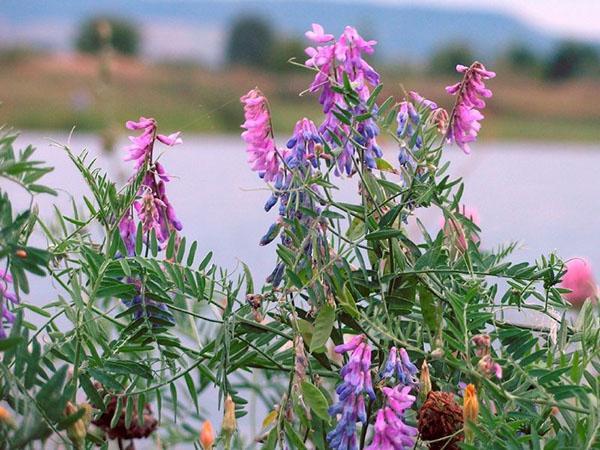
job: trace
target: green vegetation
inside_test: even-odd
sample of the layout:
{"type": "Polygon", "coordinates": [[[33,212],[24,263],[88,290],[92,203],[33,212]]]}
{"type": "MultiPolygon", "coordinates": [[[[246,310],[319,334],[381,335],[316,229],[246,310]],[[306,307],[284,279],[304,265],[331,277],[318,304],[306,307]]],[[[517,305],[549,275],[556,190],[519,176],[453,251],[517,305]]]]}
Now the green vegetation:
{"type": "Polygon", "coordinates": [[[135,25],[123,19],[99,17],[90,19],[83,23],[80,28],[75,44],[76,49],[81,52],[94,54],[100,52],[102,48],[108,45],[117,52],[126,55],[137,55],[140,45],[140,35],[135,25]]]}

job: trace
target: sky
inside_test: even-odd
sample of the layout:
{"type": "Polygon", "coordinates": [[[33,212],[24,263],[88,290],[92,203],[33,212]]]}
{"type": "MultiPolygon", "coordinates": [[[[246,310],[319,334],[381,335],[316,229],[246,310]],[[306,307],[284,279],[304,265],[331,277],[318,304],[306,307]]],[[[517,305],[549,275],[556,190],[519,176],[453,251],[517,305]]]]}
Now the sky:
{"type": "Polygon", "coordinates": [[[385,4],[408,4],[429,5],[457,9],[463,8],[484,9],[507,13],[519,18],[536,27],[566,36],[600,40],[600,0],[417,0],[370,0],[374,2],[385,4]]]}

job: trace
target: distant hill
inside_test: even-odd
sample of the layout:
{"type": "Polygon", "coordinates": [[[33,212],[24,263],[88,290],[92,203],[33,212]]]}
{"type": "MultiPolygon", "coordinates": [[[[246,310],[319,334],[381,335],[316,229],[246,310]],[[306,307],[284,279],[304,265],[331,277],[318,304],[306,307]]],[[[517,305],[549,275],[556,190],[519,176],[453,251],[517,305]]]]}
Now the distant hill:
{"type": "Polygon", "coordinates": [[[145,49],[147,55],[161,57],[172,55],[203,58],[211,62],[218,62],[222,53],[228,27],[235,18],[242,15],[260,15],[267,18],[279,33],[299,37],[314,22],[318,22],[338,34],[346,24],[356,25],[365,36],[379,40],[378,57],[389,60],[424,60],[437,48],[448,43],[459,42],[468,44],[480,58],[491,59],[512,43],[525,43],[535,51],[547,52],[560,37],[537,30],[510,16],[492,12],[425,7],[384,5],[364,2],[297,1],[260,1],[110,0],[97,1],[89,0],[68,1],[60,0],[3,0],[0,15],[0,39],[6,44],[18,36],[18,40],[52,48],[65,49],[69,47],[76,26],[85,18],[102,13],[127,17],[140,23],[148,36],[145,49]],[[36,29],[43,26],[54,27],[53,31],[36,29]],[[29,27],[31,39],[27,34],[29,27]]]}

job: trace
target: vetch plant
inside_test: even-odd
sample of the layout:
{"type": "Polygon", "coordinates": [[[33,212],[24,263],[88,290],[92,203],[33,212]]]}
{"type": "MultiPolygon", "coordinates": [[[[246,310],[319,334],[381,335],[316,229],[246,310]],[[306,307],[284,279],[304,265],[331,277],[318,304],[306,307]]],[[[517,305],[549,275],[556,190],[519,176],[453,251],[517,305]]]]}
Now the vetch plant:
{"type": "Polygon", "coordinates": [[[467,154],[476,139],[494,75],[481,62],[456,67],[462,79],[449,88],[449,111],[411,90],[385,99],[379,73],[368,62],[377,45],[348,26],[337,39],[315,23],[305,36],[311,41],[303,68],[314,76],[307,90],[321,106],[322,117],[299,118],[294,129],[278,136],[271,119],[276,113],[258,87],[241,96],[244,114],[242,138],[250,167],[270,190],[263,209],[274,217],[271,227],[255,241],[277,252],[277,263],[264,283],[258,284],[244,262],[232,273],[212,263],[212,251],[197,258],[199,244],[185,234],[166,189],[170,179],[162,159],[176,154],[180,134],[162,135],[155,119],[142,117],[125,125],[135,133],[124,153],[134,163],[131,177],[122,185],[113,182],[87,153],[61,147],[83,178],[88,194],[74,200],[72,212],[56,209],[52,220],[42,220],[35,204],[35,194],[55,192],[37,182],[50,169],[31,159],[33,149],[14,152],[14,135],[0,137],[0,177],[24,190],[31,200],[28,210],[15,214],[6,191],[0,192],[0,306],[2,313],[0,340],[0,449],[29,448],[50,443],[76,448],[134,447],[138,439],[151,439],[154,446],[213,449],[417,449],[596,448],[599,431],[600,326],[589,270],[549,254],[532,263],[513,261],[514,244],[490,250],[481,242],[478,215],[464,205],[462,180],[453,178],[445,157],[453,142],[467,154]],[[50,303],[35,305],[26,273],[48,277],[54,289],[50,303]],[[443,224],[432,233],[420,222],[425,209],[443,217],[443,224]],[[574,296],[584,299],[577,321],[570,320],[565,310],[574,296]],[[255,430],[249,428],[258,405],[270,411],[255,430]],[[338,192],[341,179],[355,192],[352,201],[341,201],[338,192]],[[42,250],[27,243],[34,231],[48,242],[42,250]],[[220,417],[209,417],[207,403],[216,403],[220,417]],[[581,291],[580,278],[589,283],[581,291]],[[407,231],[415,223],[418,233],[407,231]]]}

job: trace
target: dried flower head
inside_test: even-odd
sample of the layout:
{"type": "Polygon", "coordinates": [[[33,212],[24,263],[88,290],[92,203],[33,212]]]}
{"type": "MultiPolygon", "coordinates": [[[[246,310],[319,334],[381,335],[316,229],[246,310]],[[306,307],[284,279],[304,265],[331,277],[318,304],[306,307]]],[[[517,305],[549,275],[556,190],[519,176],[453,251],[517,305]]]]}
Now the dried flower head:
{"type": "Polygon", "coordinates": [[[462,435],[458,431],[463,427],[463,411],[459,404],[456,403],[453,392],[430,391],[426,400],[419,410],[418,429],[423,440],[433,442],[428,442],[429,449],[434,450],[458,450],[458,444],[462,439],[462,435]]]}

